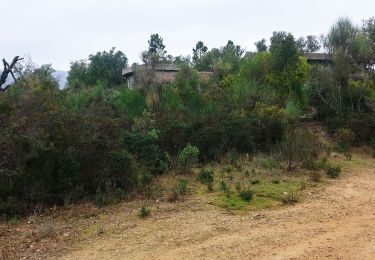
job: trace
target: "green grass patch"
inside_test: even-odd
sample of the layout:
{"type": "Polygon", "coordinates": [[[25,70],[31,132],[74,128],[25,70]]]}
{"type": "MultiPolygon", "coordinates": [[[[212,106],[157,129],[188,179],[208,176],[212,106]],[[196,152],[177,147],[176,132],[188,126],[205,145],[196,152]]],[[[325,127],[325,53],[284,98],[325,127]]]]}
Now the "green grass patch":
{"type": "MultiPolygon", "coordinates": [[[[283,205],[282,200],[285,192],[296,191],[301,189],[301,178],[289,178],[289,179],[281,181],[278,183],[273,182],[272,180],[261,180],[259,184],[253,185],[251,187],[251,191],[253,191],[254,195],[251,201],[247,202],[242,199],[237,192],[232,192],[229,197],[222,193],[218,193],[213,203],[217,206],[223,208],[227,208],[233,210],[258,210],[276,207],[283,205]]],[[[303,178],[303,182],[308,186],[311,182],[303,178]]]]}

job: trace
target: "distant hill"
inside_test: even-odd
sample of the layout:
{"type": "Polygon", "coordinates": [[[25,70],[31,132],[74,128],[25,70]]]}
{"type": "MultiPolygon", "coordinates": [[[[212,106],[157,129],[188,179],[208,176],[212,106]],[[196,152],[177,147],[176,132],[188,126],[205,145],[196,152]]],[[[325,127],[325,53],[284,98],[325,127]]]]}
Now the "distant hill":
{"type": "MultiPolygon", "coordinates": [[[[66,87],[67,81],[68,73],[69,72],[65,71],[56,70],[52,75],[57,80],[60,89],[64,89],[66,87]]],[[[11,84],[13,83],[13,79],[12,79],[11,75],[9,75],[6,82],[6,85],[11,84]]],[[[3,71],[0,71],[0,75],[1,73],[3,71]]]]}

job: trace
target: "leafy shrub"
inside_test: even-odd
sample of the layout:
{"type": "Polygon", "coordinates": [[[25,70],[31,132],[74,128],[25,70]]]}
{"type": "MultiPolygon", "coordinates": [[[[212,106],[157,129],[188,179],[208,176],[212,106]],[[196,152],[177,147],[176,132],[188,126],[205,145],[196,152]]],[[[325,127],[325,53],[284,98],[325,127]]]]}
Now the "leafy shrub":
{"type": "Polygon", "coordinates": [[[176,187],[173,188],[169,194],[167,200],[170,202],[174,202],[178,200],[180,196],[180,195],[184,195],[187,193],[188,187],[188,181],[185,179],[181,179],[176,187]]]}
{"type": "Polygon", "coordinates": [[[254,156],[253,161],[256,166],[267,169],[271,170],[274,169],[279,169],[283,166],[281,165],[282,159],[279,153],[274,153],[270,155],[267,155],[261,154],[254,156]]]}
{"type": "Polygon", "coordinates": [[[347,128],[339,128],[334,135],[334,137],[337,143],[338,149],[341,152],[348,152],[349,149],[355,138],[355,135],[351,129],[347,128]]]}
{"type": "Polygon", "coordinates": [[[144,218],[148,217],[151,213],[151,212],[150,208],[144,205],[143,205],[139,211],[138,215],[140,218],[144,218]]]}
{"type": "Polygon", "coordinates": [[[179,181],[179,187],[178,187],[181,194],[186,194],[188,189],[188,181],[185,179],[183,179],[179,181]]]}
{"type": "Polygon", "coordinates": [[[180,153],[178,157],[179,167],[180,165],[180,170],[184,173],[189,173],[191,172],[191,168],[195,162],[196,163],[198,161],[199,151],[200,150],[196,147],[189,144],[180,152],[180,153]]]}
{"type": "Polygon", "coordinates": [[[325,170],[327,176],[331,178],[338,178],[340,176],[341,172],[341,168],[338,166],[334,166],[328,165],[325,170]]]}
{"type": "Polygon", "coordinates": [[[298,202],[301,196],[302,195],[300,191],[290,190],[288,191],[283,193],[283,195],[282,200],[284,204],[292,204],[298,202]]]}
{"type": "Polygon", "coordinates": [[[213,191],[213,187],[214,177],[213,171],[208,169],[200,169],[202,170],[198,173],[197,178],[198,181],[203,184],[206,185],[209,192],[213,191]]]}
{"type": "Polygon", "coordinates": [[[179,199],[180,195],[181,194],[179,189],[177,188],[173,188],[175,189],[172,189],[167,198],[168,202],[175,202],[179,199]]]}
{"type": "Polygon", "coordinates": [[[230,196],[230,189],[228,185],[225,181],[226,180],[221,179],[223,180],[220,180],[220,189],[227,197],[230,196]]]}
{"type": "Polygon", "coordinates": [[[308,131],[302,128],[289,127],[285,140],[281,144],[281,150],[284,158],[287,163],[287,170],[291,171],[295,170],[298,166],[302,165],[307,162],[311,162],[317,158],[320,147],[319,142],[316,136],[312,134],[308,131]]]}
{"type": "Polygon", "coordinates": [[[95,194],[95,204],[100,207],[105,205],[106,204],[105,195],[101,192],[100,188],[98,188],[95,194]]]}
{"type": "Polygon", "coordinates": [[[247,202],[251,201],[253,197],[253,193],[252,191],[247,189],[248,190],[243,190],[239,192],[239,197],[240,195],[241,199],[247,202]]]}
{"type": "Polygon", "coordinates": [[[255,121],[256,119],[255,137],[255,141],[261,149],[265,151],[269,151],[272,146],[277,143],[281,141],[284,133],[286,120],[284,111],[280,108],[276,106],[268,106],[262,103],[256,103],[254,111],[255,121]]]}

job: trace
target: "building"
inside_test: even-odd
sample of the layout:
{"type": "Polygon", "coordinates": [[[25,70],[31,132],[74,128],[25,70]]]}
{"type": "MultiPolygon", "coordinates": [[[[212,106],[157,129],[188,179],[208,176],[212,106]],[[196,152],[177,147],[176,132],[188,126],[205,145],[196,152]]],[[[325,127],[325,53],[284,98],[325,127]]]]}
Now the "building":
{"type": "MultiPolygon", "coordinates": [[[[172,64],[158,64],[153,66],[149,65],[141,65],[133,66],[122,70],[122,75],[126,81],[128,88],[133,88],[135,81],[137,72],[138,73],[154,74],[152,76],[156,82],[161,84],[166,83],[170,83],[174,81],[178,72],[181,70],[181,66],[172,64]]],[[[199,77],[202,82],[207,82],[212,75],[212,72],[199,72],[199,77]]]]}
{"type": "Polygon", "coordinates": [[[331,64],[333,59],[333,55],[332,54],[324,53],[306,53],[304,54],[306,58],[308,63],[311,64],[331,64]]]}

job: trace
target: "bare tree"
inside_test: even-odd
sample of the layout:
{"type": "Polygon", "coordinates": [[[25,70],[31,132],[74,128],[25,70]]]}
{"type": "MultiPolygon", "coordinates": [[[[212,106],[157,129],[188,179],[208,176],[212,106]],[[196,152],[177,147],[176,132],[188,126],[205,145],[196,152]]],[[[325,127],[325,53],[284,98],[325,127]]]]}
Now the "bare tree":
{"type": "Polygon", "coordinates": [[[4,68],[0,76],[0,92],[3,92],[7,90],[10,86],[11,85],[8,85],[4,87],[2,87],[6,82],[6,80],[9,74],[12,76],[14,81],[16,82],[16,78],[13,71],[14,67],[18,61],[22,60],[23,58],[18,57],[20,56],[15,56],[10,65],[5,59],[2,60],[4,68]]]}

